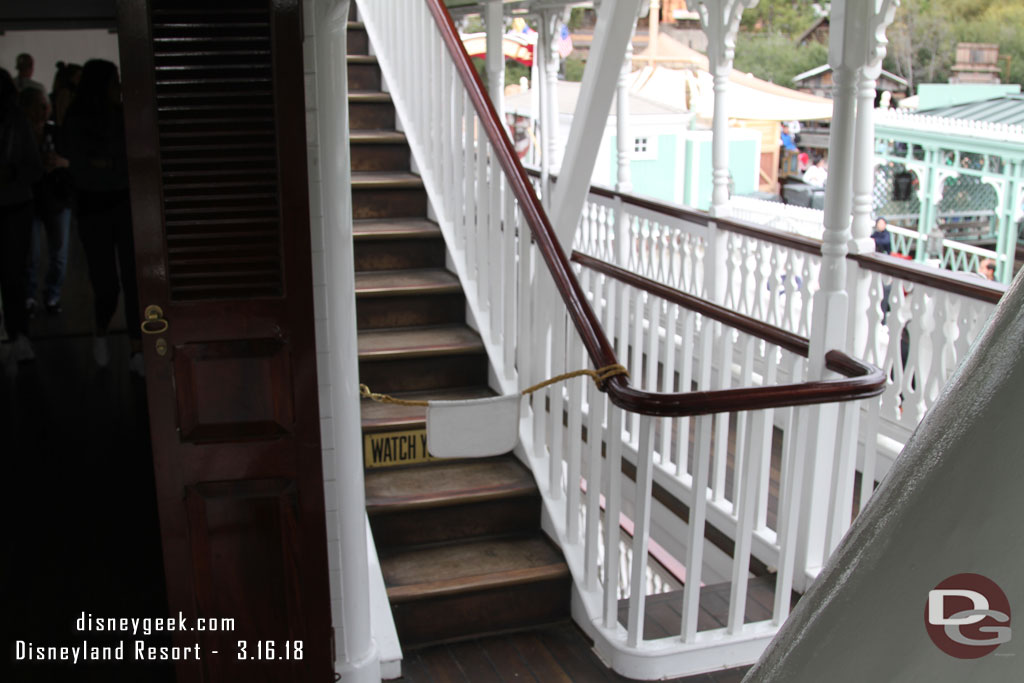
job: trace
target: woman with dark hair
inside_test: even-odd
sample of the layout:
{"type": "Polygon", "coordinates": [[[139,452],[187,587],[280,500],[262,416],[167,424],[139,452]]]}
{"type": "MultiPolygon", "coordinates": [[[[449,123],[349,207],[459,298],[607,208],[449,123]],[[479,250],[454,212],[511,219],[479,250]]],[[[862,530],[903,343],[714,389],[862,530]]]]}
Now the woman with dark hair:
{"type": "Polygon", "coordinates": [[[17,89],[9,72],[0,68],[0,287],[4,311],[4,323],[8,338],[12,343],[12,358],[19,362],[34,359],[34,353],[28,338],[28,320],[25,310],[24,271],[33,217],[33,184],[44,172],[38,148],[28,121],[17,104],[17,89]]]}
{"type": "Polygon", "coordinates": [[[141,349],[134,251],[132,236],[123,112],[117,67],[107,60],[90,60],[84,65],[81,79],[64,121],[63,139],[76,194],[79,233],[85,253],[94,296],[95,316],[94,358],[101,368],[109,364],[108,328],[117,307],[120,290],[125,292],[124,310],[132,347],[131,370],[139,374],[143,372],[141,349]]]}

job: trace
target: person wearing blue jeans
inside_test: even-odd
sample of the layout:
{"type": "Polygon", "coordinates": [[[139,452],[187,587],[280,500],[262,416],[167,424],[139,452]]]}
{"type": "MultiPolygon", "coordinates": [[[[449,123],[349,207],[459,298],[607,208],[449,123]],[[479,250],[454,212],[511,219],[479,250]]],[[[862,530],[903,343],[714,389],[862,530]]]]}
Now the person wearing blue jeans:
{"type": "Polygon", "coordinates": [[[52,313],[61,312],[61,292],[66,277],[71,219],[71,210],[69,206],[52,205],[54,200],[37,197],[26,271],[26,307],[31,313],[35,307],[35,296],[39,286],[39,272],[41,244],[41,234],[45,233],[49,256],[49,262],[43,285],[43,301],[48,311],[52,313]]]}
{"type": "Polygon", "coordinates": [[[45,283],[44,300],[50,312],[59,312],[61,289],[65,278],[68,254],[68,238],[70,226],[70,207],[72,195],[71,179],[67,169],[68,161],[56,153],[56,134],[54,125],[48,121],[50,110],[49,98],[39,89],[27,88],[19,92],[19,104],[30,124],[39,146],[40,155],[46,172],[33,186],[33,217],[25,274],[25,308],[29,316],[33,315],[37,306],[36,297],[38,289],[41,233],[45,231],[49,250],[49,264],[45,283]]]}

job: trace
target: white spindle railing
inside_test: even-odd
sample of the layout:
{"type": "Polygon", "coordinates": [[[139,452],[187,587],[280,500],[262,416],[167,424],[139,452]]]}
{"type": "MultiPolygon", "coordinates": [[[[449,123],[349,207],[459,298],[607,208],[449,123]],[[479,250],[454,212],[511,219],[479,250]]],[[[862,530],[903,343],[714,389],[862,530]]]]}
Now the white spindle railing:
{"type": "MultiPolygon", "coordinates": [[[[732,197],[729,206],[732,217],[769,228],[814,239],[820,241],[824,228],[823,223],[824,211],[745,197],[732,197]]],[[[994,251],[951,239],[942,239],[942,255],[937,256],[936,267],[955,272],[979,273],[979,263],[986,258],[998,262],[1006,259],[994,251]]],[[[919,253],[927,248],[929,235],[891,223],[888,227],[891,234],[893,252],[905,254],[919,253]]]]}

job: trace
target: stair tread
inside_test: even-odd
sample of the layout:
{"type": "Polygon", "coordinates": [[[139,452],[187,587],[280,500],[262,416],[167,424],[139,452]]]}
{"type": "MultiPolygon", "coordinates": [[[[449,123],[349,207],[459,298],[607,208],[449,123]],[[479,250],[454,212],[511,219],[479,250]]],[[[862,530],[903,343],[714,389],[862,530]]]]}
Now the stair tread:
{"type": "MultiPolygon", "coordinates": [[[[388,404],[364,400],[361,406],[363,433],[384,431],[405,430],[425,427],[425,407],[388,404]]],[[[486,386],[479,386],[396,393],[395,396],[409,400],[459,400],[494,396],[494,392],[486,386]]]]}
{"type": "Polygon", "coordinates": [[[369,514],[429,508],[452,504],[465,504],[482,501],[537,494],[537,489],[532,475],[513,455],[489,458],[435,463],[425,467],[391,468],[367,471],[365,480],[367,509],[369,514]]]}
{"type": "Polygon", "coordinates": [[[487,538],[422,547],[398,549],[381,555],[381,564],[389,598],[393,602],[441,596],[470,591],[507,586],[567,576],[568,568],[557,548],[541,532],[530,536],[487,538]]]}
{"type": "Polygon", "coordinates": [[[375,64],[378,62],[376,55],[350,54],[346,56],[348,63],[375,64]]]}
{"type": "Polygon", "coordinates": [[[347,29],[365,29],[365,24],[361,21],[351,21],[351,20],[347,22],[347,29]]]}
{"type": "Polygon", "coordinates": [[[465,325],[439,325],[433,326],[398,328],[385,328],[362,331],[358,332],[358,354],[360,360],[384,360],[403,357],[418,357],[448,355],[463,353],[484,353],[484,346],[478,334],[465,325]]]}
{"type": "Polygon", "coordinates": [[[411,269],[366,271],[355,273],[355,292],[357,297],[393,296],[415,294],[432,294],[458,292],[462,290],[458,278],[447,270],[440,268],[430,268],[426,269],[411,269]]]}
{"type": "Polygon", "coordinates": [[[407,139],[405,134],[399,131],[384,129],[354,129],[350,131],[350,142],[356,144],[407,144],[407,139]]]}
{"type": "Polygon", "coordinates": [[[353,171],[351,175],[352,190],[365,189],[423,188],[423,183],[421,177],[407,171],[353,171]]]}
{"type": "Polygon", "coordinates": [[[442,234],[438,225],[425,219],[364,219],[353,221],[353,232],[355,240],[385,239],[404,239],[441,238],[442,234]]]}

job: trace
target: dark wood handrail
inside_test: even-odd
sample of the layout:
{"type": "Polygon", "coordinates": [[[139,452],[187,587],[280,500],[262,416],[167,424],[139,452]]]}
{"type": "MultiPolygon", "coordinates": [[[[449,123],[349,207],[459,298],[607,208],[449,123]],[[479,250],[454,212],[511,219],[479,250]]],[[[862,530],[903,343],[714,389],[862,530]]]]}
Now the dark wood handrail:
{"type": "Polygon", "coordinates": [[[809,352],[809,339],[775,326],[763,322],[658,282],[578,251],[572,253],[572,261],[666,300],[746,333],[760,338],[806,358],[809,352]]]}
{"type": "MultiPolygon", "coordinates": [[[[604,367],[617,363],[613,348],[577,280],[521,163],[465,50],[447,10],[440,0],[425,0],[478,115],[480,123],[500,164],[568,312],[595,367],[604,367]]],[[[851,358],[838,351],[830,351],[826,356],[826,367],[851,377],[795,384],[685,393],[656,393],[635,389],[620,374],[604,382],[610,400],[618,407],[637,413],[659,416],[684,416],[803,405],[860,399],[879,395],[884,389],[886,381],[881,370],[851,358]]]]}

